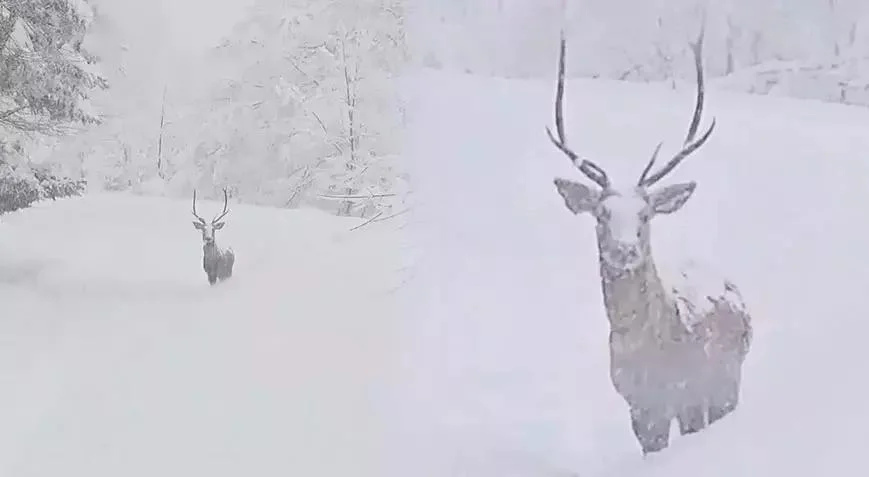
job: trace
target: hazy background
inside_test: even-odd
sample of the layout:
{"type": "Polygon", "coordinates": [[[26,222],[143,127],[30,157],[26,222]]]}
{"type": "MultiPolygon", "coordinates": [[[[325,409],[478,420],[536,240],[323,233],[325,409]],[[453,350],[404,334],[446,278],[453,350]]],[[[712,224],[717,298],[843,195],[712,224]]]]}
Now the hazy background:
{"type": "MultiPolygon", "coordinates": [[[[202,49],[214,46],[218,43],[221,37],[227,35],[231,29],[244,15],[244,9],[252,4],[252,0],[223,0],[219,1],[205,0],[159,0],[153,3],[155,9],[159,12],[166,23],[169,35],[165,40],[177,54],[182,55],[201,52],[202,49]]],[[[135,16],[130,17],[130,26],[134,28],[141,28],[143,32],[147,32],[147,26],[137,22],[135,16]]],[[[125,7],[134,9],[145,2],[121,1],[117,4],[130,4],[125,7]]]]}
{"type": "Polygon", "coordinates": [[[538,0],[448,0],[437,2],[416,2],[411,39],[415,55],[425,66],[488,76],[528,78],[550,78],[554,75],[558,30],[565,24],[570,44],[568,74],[572,76],[597,77],[643,82],[682,79],[691,81],[693,68],[688,42],[695,38],[705,17],[707,28],[705,55],[707,73],[723,87],[763,94],[773,94],[865,105],[869,103],[866,93],[869,50],[869,2],[858,0],[808,0],[788,3],[777,0],[538,0]]]}

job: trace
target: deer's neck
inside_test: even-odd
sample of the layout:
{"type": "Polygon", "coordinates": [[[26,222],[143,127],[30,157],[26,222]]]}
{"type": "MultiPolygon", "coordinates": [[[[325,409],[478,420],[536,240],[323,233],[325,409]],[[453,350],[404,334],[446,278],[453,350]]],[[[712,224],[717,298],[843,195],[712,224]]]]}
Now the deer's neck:
{"type": "Polygon", "coordinates": [[[675,313],[675,309],[666,297],[663,285],[651,256],[643,265],[629,272],[613,270],[604,260],[601,254],[599,259],[603,294],[608,317],[612,330],[630,331],[635,332],[659,330],[667,328],[675,313]]]}
{"type": "Polygon", "coordinates": [[[216,242],[211,242],[203,245],[204,258],[207,262],[218,258],[221,253],[221,249],[217,246],[216,242]]]}

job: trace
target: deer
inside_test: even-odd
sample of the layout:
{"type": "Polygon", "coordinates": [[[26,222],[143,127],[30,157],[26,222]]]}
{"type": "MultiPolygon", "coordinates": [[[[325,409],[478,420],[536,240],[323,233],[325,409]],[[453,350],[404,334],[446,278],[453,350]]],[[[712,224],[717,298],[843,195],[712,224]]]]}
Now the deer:
{"type": "Polygon", "coordinates": [[[683,207],[695,191],[697,183],[693,181],[656,187],[658,183],[707,141],[715,128],[715,117],[700,138],[696,137],[702,114],[705,91],[702,57],[703,33],[702,28],[697,41],[690,43],[696,70],[697,95],[693,117],[681,150],[656,172],[652,172],[663,143],[658,144],[635,184],[614,185],[603,168],[568,147],[564,129],[563,108],[566,46],[565,33],[561,32],[555,105],[556,138],[551,129],[545,128],[549,139],[593,185],[556,177],[553,182],[567,209],[575,215],[588,213],[596,219],[599,271],[604,305],[609,324],[610,379],[616,391],[625,400],[630,412],[631,428],[644,457],[669,447],[671,421],[677,419],[681,436],[698,432],[733,412],[739,403],[743,364],[751,346],[752,334],[751,318],[738,288],[730,281],[689,260],[671,269],[677,272],[663,277],[653,259],[650,222],[655,216],[675,213],[683,207]]]}
{"type": "Polygon", "coordinates": [[[216,243],[216,231],[221,229],[226,225],[222,220],[228,213],[228,193],[224,188],[224,204],[222,212],[213,218],[210,223],[199,216],[196,210],[196,192],[194,188],[193,197],[193,214],[196,219],[193,223],[194,227],[201,232],[203,245],[203,268],[207,276],[209,284],[214,285],[231,277],[235,258],[233,250],[229,248],[225,250],[220,248],[216,243]]]}

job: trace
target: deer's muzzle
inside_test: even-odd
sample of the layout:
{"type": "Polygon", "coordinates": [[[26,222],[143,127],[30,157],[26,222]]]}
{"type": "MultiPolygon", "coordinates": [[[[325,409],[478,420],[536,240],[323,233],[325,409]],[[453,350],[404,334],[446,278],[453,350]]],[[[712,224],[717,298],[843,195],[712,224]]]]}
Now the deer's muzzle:
{"type": "Polygon", "coordinates": [[[608,265],[615,269],[628,271],[637,268],[642,262],[642,253],[639,245],[633,244],[617,244],[605,253],[605,258],[608,265]]]}

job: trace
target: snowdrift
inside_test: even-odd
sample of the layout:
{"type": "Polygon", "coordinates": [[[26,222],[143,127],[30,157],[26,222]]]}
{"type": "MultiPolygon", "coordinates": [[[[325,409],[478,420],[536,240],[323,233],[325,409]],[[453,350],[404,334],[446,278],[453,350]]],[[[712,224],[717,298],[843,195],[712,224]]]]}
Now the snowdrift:
{"type": "MultiPolygon", "coordinates": [[[[312,211],[289,211],[231,204],[226,228],[218,235],[218,244],[232,246],[237,256],[234,278],[210,288],[201,267],[201,238],[191,225],[190,202],[110,193],[44,203],[0,218],[0,383],[0,476],[56,477],[302,475],[383,475],[384,440],[382,406],[392,351],[393,290],[400,281],[400,238],[389,221],[348,232],[359,220],[338,218],[312,211]]],[[[223,205],[203,200],[197,207],[208,218],[223,205]]]]}
{"type": "MultiPolygon", "coordinates": [[[[701,434],[682,438],[675,432],[671,448],[644,460],[631,433],[626,406],[609,384],[606,321],[599,285],[593,218],[569,214],[552,184],[553,176],[582,177],[547,140],[543,127],[553,124],[554,80],[530,82],[463,77],[424,72],[408,83],[413,100],[411,165],[417,199],[414,243],[420,247],[421,259],[412,290],[419,314],[404,330],[402,406],[396,410],[404,443],[403,475],[499,477],[555,475],[608,476],[817,476],[863,468],[857,446],[869,419],[862,402],[869,377],[869,360],[862,357],[864,335],[869,331],[864,311],[869,272],[864,264],[869,236],[866,211],[869,203],[869,111],[843,106],[710,90],[707,94],[705,125],[716,115],[719,127],[705,147],[676,170],[666,182],[696,180],[700,184],[692,200],[677,214],[657,218],[653,225],[653,245],[657,262],[694,258],[715,267],[739,286],[754,317],[755,340],[746,364],[742,405],[734,414],[701,434]]],[[[593,80],[570,80],[564,103],[570,147],[606,168],[616,180],[636,180],[658,141],[665,140],[662,157],[677,151],[690,120],[695,90],[593,80]]]]}

